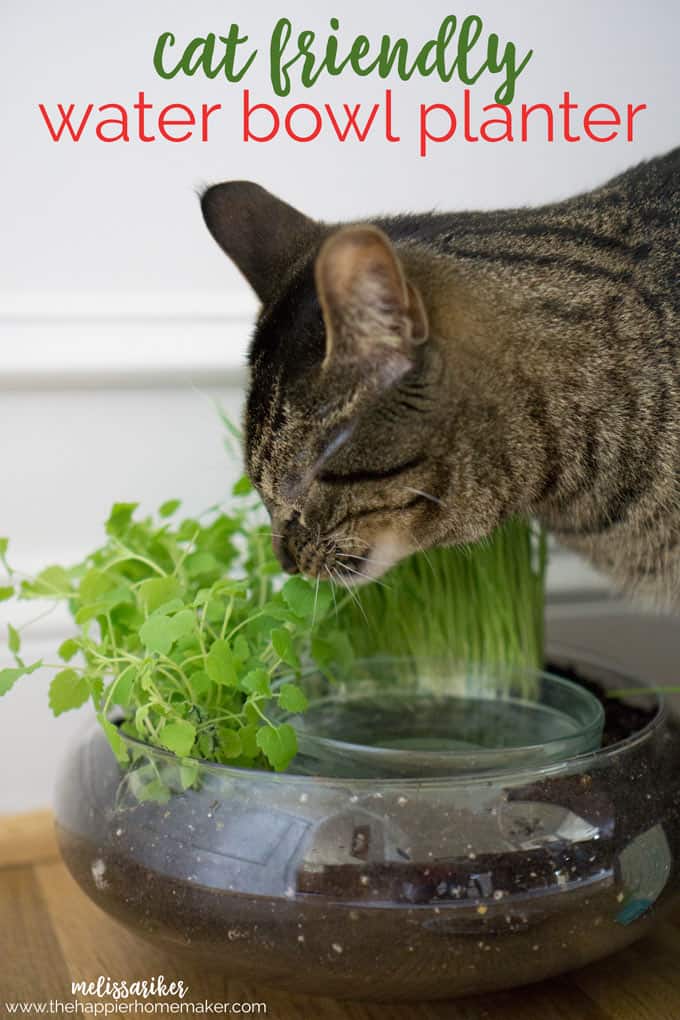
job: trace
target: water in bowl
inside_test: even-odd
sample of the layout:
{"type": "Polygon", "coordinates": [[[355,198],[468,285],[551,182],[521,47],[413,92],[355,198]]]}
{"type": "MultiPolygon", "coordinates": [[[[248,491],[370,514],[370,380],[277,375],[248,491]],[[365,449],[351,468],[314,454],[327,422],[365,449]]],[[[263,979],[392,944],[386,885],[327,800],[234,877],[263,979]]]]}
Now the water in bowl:
{"type": "Polygon", "coordinates": [[[409,777],[466,774],[542,765],[594,749],[600,744],[603,722],[602,706],[595,697],[579,685],[541,672],[537,674],[532,697],[487,691],[447,694],[426,689],[391,690],[382,686],[354,691],[350,685],[312,701],[306,713],[291,720],[298,733],[299,754],[293,765],[295,772],[353,778],[391,776],[409,777]]]}

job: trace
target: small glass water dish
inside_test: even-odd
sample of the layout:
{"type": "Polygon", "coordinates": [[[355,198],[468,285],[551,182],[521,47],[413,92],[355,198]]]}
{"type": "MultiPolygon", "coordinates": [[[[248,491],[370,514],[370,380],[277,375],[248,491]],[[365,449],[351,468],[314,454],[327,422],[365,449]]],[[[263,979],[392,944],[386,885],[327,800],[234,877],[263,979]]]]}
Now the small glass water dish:
{"type": "Polygon", "coordinates": [[[598,749],[602,737],[604,714],[600,700],[582,686],[548,672],[501,668],[485,674],[463,674],[440,661],[377,658],[356,662],[344,673],[335,670],[332,679],[318,672],[307,673],[302,682],[311,703],[304,715],[285,716],[297,731],[299,752],[290,770],[299,774],[344,778],[405,778],[476,774],[528,767],[540,767],[598,749]]]}

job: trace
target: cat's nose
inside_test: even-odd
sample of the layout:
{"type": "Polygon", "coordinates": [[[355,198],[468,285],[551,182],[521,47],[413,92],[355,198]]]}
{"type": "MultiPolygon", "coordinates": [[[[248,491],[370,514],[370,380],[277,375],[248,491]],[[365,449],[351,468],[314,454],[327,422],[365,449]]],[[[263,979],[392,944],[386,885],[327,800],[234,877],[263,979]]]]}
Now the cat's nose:
{"type": "Polygon", "coordinates": [[[290,541],[290,532],[291,526],[294,526],[299,518],[299,514],[294,514],[292,518],[286,521],[274,518],[273,522],[272,544],[274,552],[282,567],[285,571],[291,574],[299,572],[295,558],[291,550],[290,541]]]}
{"type": "Polygon", "coordinates": [[[273,536],[272,543],[275,554],[283,569],[288,573],[293,574],[299,572],[296,562],[291,552],[285,537],[273,536]]]}

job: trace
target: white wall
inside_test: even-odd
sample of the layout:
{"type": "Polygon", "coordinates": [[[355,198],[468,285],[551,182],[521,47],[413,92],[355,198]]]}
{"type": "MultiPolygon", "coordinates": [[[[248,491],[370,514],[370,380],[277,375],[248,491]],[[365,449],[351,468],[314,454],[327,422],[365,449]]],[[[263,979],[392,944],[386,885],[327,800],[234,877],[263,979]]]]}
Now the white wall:
{"type": "MultiPolygon", "coordinates": [[[[405,36],[416,46],[433,36],[452,8],[448,0],[412,5],[357,0],[250,4],[203,0],[199,6],[172,0],[121,0],[113,8],[71,0],[5,0],[0,8],[0,75],[3,133],[0,199],[0,381],[105,368],[129,375],[154,364],[213,372],[242,362],[253,301],[242,279],[209,238],[200,218],[195,189],[204,183],[230,178],[253,178],[315,216],[330,219],[355,218],[392,211],[536,204],[589,188],[638,161],[678,145],[676,40],[680,26],[680,8],[669,0],[651,0],[642,11],[632,0],[575,0],[566,7],[534,0],[512,5],[500,0],[480,0],[470,8],[484,18],[484,40],[490,31],[534,54],[518,81],[517,101],[558,103],[567,87],[581,107],[599,102],[648,104],[649,110],[640,115],[635,143],[548,143],[533,135],[528,143],[466,143],[458,139],[434,148],[426,160],[418,155],[416,124],[419,103],[446,102],[461,110],[463,86],[456,80],[445,86],[431,78],[404,82],[344,74],[277,101],[271,94],[266,56],[271,28],[284,11],[297,31],[311,27],[323,39],[331,15],[339,16],[344,45],[361,32],[378,41],[383,32],[405,36]],[[52,141],[37,108],[42,102],[54,113],[57,103],[134,103],[141,88],[156,108],[171,102],[224,104],[210,141],[102,143],[86,131],[79,143],[52,141]],[[326,134],[308,145],[282,137],[263,145],[241,142],[241,93],[246,85],[255,100],[272,101],[282,110],[295,102],[371,104],[382,99],[387,85],[394,91],[395,123],[404,140],[395,145],[372,133],[363,145],[354,140],[341,144],[326,134]],[[171,29],[181,42],[205,32],[225,32],[235,19],[260,55],[241,84],[198,76],[161,80],[153,70],[152,55],[158,34],[171,29]]],[[[498,81],[485,75],[472,90],[475,104],[491,101],[498,81]]]]}
{"type": "MultiPolygon", "coordinates": [[[[283,139],[261,147],[238,140],[241,87],[198,78],[161,82],[152,71],[151,54],[156,35],[169,28],[182,38],[223,29],[236,19],[261,50],[266,50],[268,31],[282,13],[322,34],[331,15],[339,15],[345,39],[363,31],[374,39],[386,31],[423,42],[453,8],[444,0],[413,6],[382,2],[243,3],[122,0],[109,7],[70,0],[4,0],[0,10],[0,96],[3,130],[0,200],[0,533],[12,536],[14,561],[28,570],[46,562],[77,558],[96,542],[111,502],[137,498],[150,507],[176,494],[197,510],[223,497],[236,470],[222,450],[221,431],[209,399],[216,395],[237,415],[243,381],[239,372],[255,305],[239,276],[218,251],[202,225],[194,189],[203,182],[242,177],[255,179],[313,215],[331,219],[408,209],[483,207],[541,202],[589,187],[632,163],[677,144],[677,5],[660,1],[640,8],[628,0],[575,1],[566,8],[533,0],[511,5],[499,0],[481,0],[470,8],[485,18],[485,28],[536,52],[519,84],[518,99],[558,103],[565,87],[581,102],[647,102],[636,144],[443,144],[425,161],[418,156],[412,126],[419,102],[461,102],[461,86],[390,82],[406,141],[397,147],[373,137],[363,145],[322,140],[303,146],[283,139]],[[142,88],[151,102],[223,102],[226,112],[211,143],[106,145],[86,138],[77,145],[50,141],[36,104],[133,102],[142,88]]],[[[0,705],[0,813],[48,803],[55,764],[77,721],[51,719],[45,704],[46,675],[36,675],[17,687],[0,705]]],[[[343,75],[289,101],[371,103],[381,98],[385,83],[343,75]]],[[[256,99],[271,100],[264,61],[244,81],[256,99]]],[[[67,624],[55,618],[40,630],[32,651],[40,655],[67,624]]],[[[587,575],[565,566],[556,580],[580,586],[587,575]]],[[[479,84],[474,94],[490,101],[492,86],[479,84]]]]}
{"type": "MultiPolygon", "coordinates": [[[[249,3],[204,0],[198,5],[172,0],[122,0],[109,8],[76,0],[3,0],[0,16],[0,73],[2,77],[3,152],[0,221],[5,239],[0,264],[0,290],[28,295],[38,291],[80,293],[185,295],[239,293],[242,283],[209,240],[199,219],[194,187],[202,182],[241,177],[255,179],[317,217],[354,217],[402,209],[481,207],[541,202],[585,189],[634,162],[677,145],[677,45],[680,14],[671,0],[652,0],[642,8],[631,0],[574,0],[567,6],[533,0],[511,5],[503,0],[480,0],[464,8],[444,0],[420,4],[329,0],[249,3]],[[284,12],[299,28],[312,27],[323,35],[331,15],[339,16],[344,39],[362,32],[377,40],[384,31],[420,42],[432,36],[447,13],[483,15],[486,29],[535,52],[518,83],[518,100],[558,102],[567,87],[580,103],[646,101],[651,109],[640,117],[638,143],[468,144],[458,141],[439,147],[428,159],[420,159],[412,138],[394,146],[373,135],[364,145],[323,140],[301,145],[283,138],[264,145],[240,142],[240,95],[246,84],[255,98],[271,99],[266,60],[258,60],[240,86],[198,77],[161,81],[150,63],[155,39],[162,30],[172,29],[179,39],[226,28],[235,19],[261,51],[266,51],[270,28],[284,12]],[[77,144],[52,143],[35,106],[40,102],[132,102],[142,87],[151,102],[223,102],[226,111],[211,142],[103,144],[87,137],[77,144]]],[[[373,102],[381,98],[386,84],[375,77],[360,79],[348,72],[279,102],[373,102]]],[[[462,86],[427,79],[406,84],[390,80],[405,137],[419,102],[461,102],[462,86]]],[[[495,86],[483,77],[472,92],[489,102],[495,86]]]]}
{"type": "MultiPolygon", "coordinates": [[[[4,392],[0,396],[0,433],[4,438],[0,534],[11,536],[11,563],[18,571],[30,572],[49,563],[73,564],[103,541],[103,524],[114,501],[139,501],[146,510],[156,509],[167,498],[182,497],[187,513],[199,512],[226,498],[241,468],[237,457],[225,450],[215,401],[235,420],[239,419],[241,398],[239,388],[199,389],[188,386],[181,389],[71,389],[4,392]]],[[[52,671],[44,669],[22,680],[0,703],[0,812],[24,810],[49,804],[56,766],[66,745],[83,723],[87,710],[53,719],[47,704],[47,689],[52,671]]],[[[55,649],[73,630],[67,613],[61,611],[23,631],[25,661],[56,662],[55,649]]],[[[6,621],[24,625],[41,611],[41,604],[25,603],[18,607],[2,603],[0,607],[0,644],[4,645],[6,621]]],[[[2,665],[10,664],[7,652],[0,651],[2,665]]]]}

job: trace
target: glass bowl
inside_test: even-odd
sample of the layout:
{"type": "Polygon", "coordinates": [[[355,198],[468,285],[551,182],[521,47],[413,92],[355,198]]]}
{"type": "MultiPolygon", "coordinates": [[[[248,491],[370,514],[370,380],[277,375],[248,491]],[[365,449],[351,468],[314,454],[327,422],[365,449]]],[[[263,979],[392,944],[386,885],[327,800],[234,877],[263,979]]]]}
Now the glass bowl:
{"type": "Polygon", "coordinates": [[[332,681],[316,670],[301,680],[311,703],[303,715],[281,715],[297,730],[299,753],[289,770],[296,773],[339,778],[407,778],[480,773],[541,766],[596,749],[601,741],[605,713],[600,700],[582,685],[546,672],[511,669],[495,670],[493,685],[482,676],[451,676],[442,662],[381,657],[353,663],[349,675],[335,669],[332,681]]]}
{"type": "MultiPolygon", "coordinates": [[[[346,998],[393,1000],[448,998],[535,982],[604,956],[647,933],[677,899],[680,888],[680,737],[677,724],[657,697],[650,694],[619,710],[605,695],[604,747],[550,764],[449,777],[348,779],[257,772],[192,762],[129,740],[136,762],[122,772],[99,729],[92,730],[69,754],[59,776],[56,794],[57,829],[63,857],[77,882],[94,901],[140,936],[192,956],[232,977],[300,992],[346,998]]],[[[607,670],[570,660],[579,675],[608,687],[639,686],[607,670]]]]}

